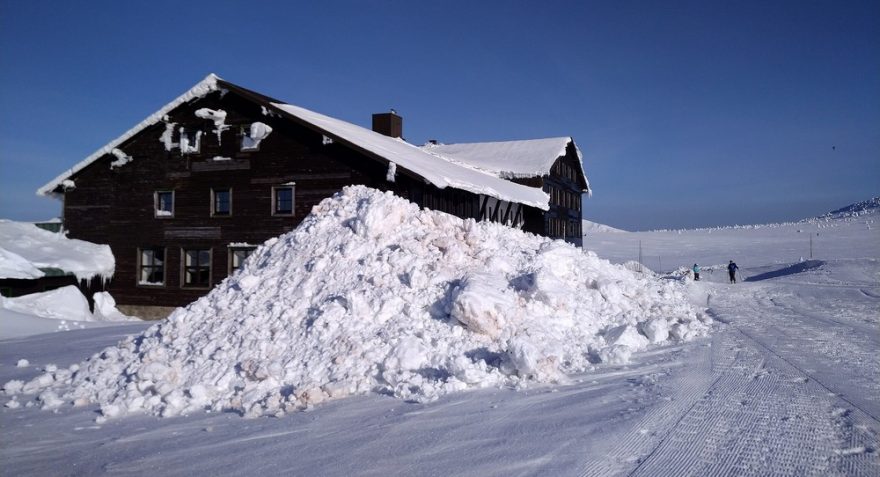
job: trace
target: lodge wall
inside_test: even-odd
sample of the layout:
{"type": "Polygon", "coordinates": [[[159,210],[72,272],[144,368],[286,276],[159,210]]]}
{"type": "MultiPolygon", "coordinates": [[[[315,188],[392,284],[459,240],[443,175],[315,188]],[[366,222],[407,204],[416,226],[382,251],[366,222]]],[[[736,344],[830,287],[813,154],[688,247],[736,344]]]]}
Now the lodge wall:
{"type": "Polygon", "coordinates": [[[232,243],[258,244],[295,228],[317,203],[348,185],[359,184],[393,192],[416,203],[467,218],[479,217],[479,196],[450,188],[441,190],[399,169],[394,183],[386,180],[387,165],[341,143],[326,144],[322,134],[288,119],[265,114],[259,105],[238,94],[222,94],[217,92],[171,111],[167,121],[175,123],[173,141],[179,142],[178,128],[202,131],[199,153],[183,154],[177,147],[168,152],[160,139],[167,126],[162,122],[152,125],[118,147],[134,160],[118,167],[110,167],[117,157],[107,154],[74,175],[75,187],[64,193],[64,223],[70,237],[110,245],[116,261],[116,272],[108,288],[122,309],[144,310],[153,307],[165,314],[170,308],[194,301],[227,276],[230,259],[228,245],[232,243]],[[210,249],[210,285],[200,288],[183,287],[183,249],[210,249]],[[143,285],[139,262],[140,248],[164,248],[164,285],[143,285]],[[272,187],[295,182],[293,215],[272,216],[272,187]],[[241,151],[241,141],[249,125],[258,120],[274,128],[256,151],[241,151]],[[231,215],[219,217],[211,215],[211,188],[231,188],[231,215]],[[198,108],[223,109],[227,114],[225,125],[230,126],[217,137],[214,122],[194,116],[198,108]],[[173,217],[156,217],[154,194],[158,191],[174,191],[173,217]]]}

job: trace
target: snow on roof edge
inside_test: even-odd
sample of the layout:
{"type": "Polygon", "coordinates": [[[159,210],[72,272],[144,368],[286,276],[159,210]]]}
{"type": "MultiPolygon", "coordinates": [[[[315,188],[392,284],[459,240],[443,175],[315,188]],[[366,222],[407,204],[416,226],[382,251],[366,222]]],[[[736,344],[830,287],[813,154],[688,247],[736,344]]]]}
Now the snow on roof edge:
{"type": "Polygon", "coordinates": [[[592,198],[593,191],[583,165],[583,157],[582,153],[580,149],[574,141],[573,137],[569,137],[570,142],[574,146],[578,159],[579,166],[586,185],[586,190],[588,197],[592,198]]]}
{"type": "Polygon", "coordinates": [[[110,154],[112,150],[144,129],[160,121],[169,112],[181,104],[206,95],[218,89],[217,82],[220,78],[211,72],[202,80],[187,91],[176,98],[115,139],[111,141],[75,165],[41,187],[35,193],[40,196],[49,196],[63,181],[106,154],[110,154]]]}
{"type": "Polygon", "coordinates": [[[449,187],[477,194],[487,195],[503,201],[518,203],[544,210],[549,210],[549,196],[541,189],[519,184],[499,178],[491,174],[449,160],[444,157],[430,153],[419,147],[399,139],[382,135],[364,127],[312,111],[302,107],[286,103],[270,102],[271,106],[308,124],[339,140],[352,144],[370,153],[396,163],[397,166],[408,170],[440,189],[449,187]],[[422,159],[419,155],[431,156],[431,160],[440,160],[450,166],[468,174],[479,174],[481,180],[487,182],[480,184],[460,178],[451,177],[417,162],[422,159]],[[400,151],[393,148],[407,147],[406,153],[411,153],[416,156],[401,157],[400,151]],[[379,143],[372,144],[360,137],[366,134],[379,143]],[[498,187],[494,187],[491,183],[496,181],[498,187]],[[507,193],[501,189],[511,189],[507,193]],[[406,160],[406,157],[417,161],[406,160]]]}
{"type": "MultiPolygon", "coordinates": [[[[579,169],[584,178],[586,187],[583,191],[592,196],[592,191],[583,164],[583,156],[572,136],[557,136],[553,137],[531,139],[499,141],[469,142],[442,144],[427,144],[420,146],[423,151],[459,165],[482,172],[491,174],[503,179],[525,178],[538,177],[549,174],[553,164],[561,157],[566,156],[566,150],[569,144],[573,145],[577,154],[579,169]],[[497,166],[493,167],[489,164],[481,163],[480,159],[473,156],[474,150],[468,152],[464,151],[451,152],[443,149],[459,147],[482,148],[495,145],[500,146],[510,146],[516,144],[546,143],[552,141],[558,141],[562,146],[554,153],[547,153],[546,157],[538,158],[537,162],[532,164],[532,169],[528,170],[521,168],[503,169],[497,166]]],[[[485,155],[489,153],[485,149],[478,154],[485,155]]]]}

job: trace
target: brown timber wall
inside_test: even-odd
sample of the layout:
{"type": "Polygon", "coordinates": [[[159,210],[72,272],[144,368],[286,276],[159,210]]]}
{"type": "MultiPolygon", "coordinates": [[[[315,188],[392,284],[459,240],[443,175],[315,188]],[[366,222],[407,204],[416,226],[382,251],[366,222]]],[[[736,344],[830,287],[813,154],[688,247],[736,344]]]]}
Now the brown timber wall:
{"type": "Polygon", "coordinates": [[[458,190],[436,188],[399,170],[395,182],[386,182],[387,164],[337,143],[324,145],[321,134],[287,119],[263,114],[260,105],[234,93],[212,94],[173,110],[168,120],[175,123],[173,140],[179,142],[179,128],[202,130],[200,153],[182,155],[178,147],[168,151],[160,140],[166,123],[152,125],[118,147],[134,160],[117,168],[109,167],[115,156],[108,155],[94,162],[73,177],[76,187],[65,192],[64,221],[70,237],[110,245],[116,260],[116,273],[108,288],[118,304],[139,307],[169,307],[185,305],[206,294],[209,288],[186,288],[182,286],[182,248],[211,248],[211,287],[223,280],[228,272],[228,243],[259,244],[270,238],[293,230],[317,203],[349,184],[362,184],[394,192],[419,204],[465,217],[477,218],[479,196],[458,190]],[[145,286],[138,283],[138,250],[143,247],[165,247],[165,283],[161,286],[145,286]],[[295,181],[294,216],[272,216],[272,187],[295,181]],[[241,130],[257,120],[270,125],[274,131],[261,143],[258,151],[241,151],[241,130]],[[232,189],[232,215],[227,217],[211,217],[211,188],[232,189]],[[154,192],[174,190],[174,217],[157,219],[154,210],[154,192]],[[218,140],[213,122],[195,116],[194,111],[200,108],[221,109],[227,112],[225,124],[229,126],[218,140]],[[230,160],[215,161],[218,156],[230,160]]]}

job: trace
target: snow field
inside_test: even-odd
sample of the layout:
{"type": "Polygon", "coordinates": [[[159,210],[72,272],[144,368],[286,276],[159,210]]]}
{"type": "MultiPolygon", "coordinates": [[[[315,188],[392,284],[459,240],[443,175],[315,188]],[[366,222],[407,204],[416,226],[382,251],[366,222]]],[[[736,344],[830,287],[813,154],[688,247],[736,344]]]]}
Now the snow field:
{"type": "Polygon", "coordinates": [[[46,373],[28,382],[6,382],[6,395],[35,394],[43,408],[94,403],[101,405],[101,420],[137,413],[173,416],[205,410],[238,412],[245,416],[276,415],[313,406],[326,400],[374,392],[424,402],[463,389],[496,386],[524,387],[531,383],[564,381],[566,374],[586,370],[599,361],[626,363],[630,354],[654,343],[685,341],[708,332],[707,318],[690,304],[684,284],[638,274],[569,245],[490,223],[479,223],[424,209],[393,195],[358,186],[349,188],[318,205],[295,231],[262,244],[239,271],[197,302],[178,310],[165,321],[100,352],[80,364],[46,373]]]}

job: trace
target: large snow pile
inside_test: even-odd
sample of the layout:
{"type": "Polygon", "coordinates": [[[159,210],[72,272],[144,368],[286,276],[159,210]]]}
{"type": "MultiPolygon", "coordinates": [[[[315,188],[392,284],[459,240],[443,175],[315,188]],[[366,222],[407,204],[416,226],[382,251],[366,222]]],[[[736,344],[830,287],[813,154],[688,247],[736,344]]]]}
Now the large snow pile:
{"type": "Polygon", "coordinates": [[[689,304],[682,284],[647,278],[569,245],[490,223],[479,223],[424,209],[395,196],[356,185],[319,204],[295,231],[261,245],[240,270],[206,296],[145,331],[95,355],[83,363],[44,374],[27,383],[15,381],[4,384],[5,394],[39,394],[38,402],[50,409],[66,403],[100,403],[103,419],[139,412],[170,416],[205,410],[236,411],[248,416],[280,414],[344,396],[375,392],[423,402],[465,388],[563,381],[565,374],[589,369],[594,361],[625,363],[631,353],[654,343],[684,340],[706,333],[705,318],[689,304]]]}
{"type": "Polygon", "coordinates": [[[81,240],[67,238],[65,235],[41,229],[32,224],[0,219],[0,278],[17,278],[30,279],[42,277],[44,274],[39,268],[56,268],[75,275],[80,280],[88,279],[97,276],[107,279],[112,278],[115,267],[115,261],[109,246],[96,244],[81,240]]]}

